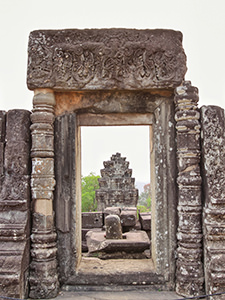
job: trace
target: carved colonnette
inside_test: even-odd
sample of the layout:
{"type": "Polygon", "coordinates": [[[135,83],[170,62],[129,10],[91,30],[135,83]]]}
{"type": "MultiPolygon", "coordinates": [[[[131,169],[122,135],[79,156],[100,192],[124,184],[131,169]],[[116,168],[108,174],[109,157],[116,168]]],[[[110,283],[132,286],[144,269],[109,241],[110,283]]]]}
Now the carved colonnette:
{"type": "Polygon", "coordinates": [[[178,241],[176,279],[176,289],[177,293],[186,296],[194,296],[202,293],[204,280],[202,258],[202,226],[201,222],[202,216],[201,187],[200,160],[200,114],[197,107],[198,99],[198,88],[191,86],[191,82],[185,81],[182,86],[176,88],[175,100],[176,110],[175,114],[177,134],[177,152],[178,174],[177,182],[178,186],[178,228],[177,237],[178,241]]]}
{"type": "Polygon", "coordinates": [[[31,117],[32,124],[30,128],[32,136],[32,146],[31,150],[32,166],[31,185],[33,218],[31,240],[31,258],[29,282],[30,284],[30,292],[29,296],[32,298],[51,298],[57,295],[59,286],[58,281],[56,253],[57,252],[56,243],[56,235],[54,225],[54,217],[52,205],[53,197],[53,192],[55,184],[54,173],[54,135],[53,131],[54,113],[54,107],[55,101],[53,92],[49,90],[36,90],[33,100],[33,109],[31,117]]]}
{"type": "MultiPolygon", "coordinates": [[[[206,293],[215,293],[224,292],[225,288],[225,230],[225,174],[225,126],[224,109],[216,106],[203,106],[201,110],[202,136],[201,135],[202,145],[202,170],[204,183],[203,187],[204,199],[203,228],[204,232],[205,269],[206,287],[206,293]]],[[[211,299],[224,299],[224,295],[211,297],[211,299]]]]}
{"type": "Polygon", "coordinates": [[[0,162],[0,177],[0,231],[0,294],[3,296],[23,298],[28,296],[28,281],[30,250],[30,244],[29,240],[30,234],[30,215],[29,211],[30,207],[30,131],[30,112],[23,110],[12,110],[7,113],[0,111],[0,149],[1,153],[0,162]]]}

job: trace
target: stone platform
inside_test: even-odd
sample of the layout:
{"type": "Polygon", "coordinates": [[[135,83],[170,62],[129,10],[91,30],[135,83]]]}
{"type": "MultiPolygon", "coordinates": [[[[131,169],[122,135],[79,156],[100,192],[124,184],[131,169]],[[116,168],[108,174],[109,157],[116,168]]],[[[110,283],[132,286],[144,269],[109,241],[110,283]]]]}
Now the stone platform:
{"type": "Polygon", "coordinates": [[[141,257],[142,253],[146,250],[150,250],[150,241],[145,231],[131,231],[123,234],[123,239],[106,239],[105,236],[106,235],[105,231],[100,232],[96,231],[89,231],[86,236],[89,253],[89,257],[94,255],[99,257],[100,255],[103,259],[104,254],[108,254],[107,259],[111,254],[110,258],[144,258],[145,256],[141,257]]]}

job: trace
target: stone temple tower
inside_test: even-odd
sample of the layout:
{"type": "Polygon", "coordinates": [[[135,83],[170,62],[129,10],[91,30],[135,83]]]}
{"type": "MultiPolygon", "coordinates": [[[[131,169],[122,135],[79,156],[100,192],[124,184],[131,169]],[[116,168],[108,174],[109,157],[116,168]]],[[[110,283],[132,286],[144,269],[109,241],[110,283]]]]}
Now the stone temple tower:
{"type": "Polygon", "coordinates": [[[135,178],[132,178],[132,169],[129,169],[129,163],[124,156],[122,158],[120,153],[116,153],[115,155],[112,155],[111,160],[103,162],[105,168],[101,170],[101,177],[99,181],[100,188],[96,192],[95,197],[96,195],[97,207],[98,211],[102,211],[107,207],[113,207],[111,206],[120,207],[133,207],[137,205],[138,197],[138,189],[135,188],[135,178]]]}

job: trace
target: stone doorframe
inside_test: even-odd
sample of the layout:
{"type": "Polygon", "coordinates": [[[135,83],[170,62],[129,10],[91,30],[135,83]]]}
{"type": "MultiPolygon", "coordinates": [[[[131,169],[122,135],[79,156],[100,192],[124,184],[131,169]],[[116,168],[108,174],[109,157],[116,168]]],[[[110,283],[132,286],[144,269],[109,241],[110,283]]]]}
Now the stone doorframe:
{"type": "Polygon", "coordinates": [[[80,132],[79,128],[86,116],[99,120],[98,113],[106,117],[110,114],[137,114],[148,118],[148,114],[152,114],[153,118],[149,118],[152,123],[151,176],[153,191],[152,220],[152,255],[155,266],[155,273],[166,288],[174,289],[175,277],[175,258],[177,225],[176,146],[176,135],[174,115],[174,89],[182,83],[186,69],[186,57],[183,50],[181,33],[170,30],[142,30],[109,29],[105,30],[71,30],[35,31],[30,34],[29,44],[28,73],[27,79],[29,89],[34,90],[32,121],[32,179],[31,183],[33,208],[32,242],[30,276],[30,298],[47,298],[56,296],[59,288],[58,275],[62,284],[66,283],[69,276],[74,273],[79,262],[81,218],[80,207],[80,152],[79,148],[80,132]],[[54,173],[56,176],[56,189],[54,202],[56,212],[57,240],[54,226],[53,195],[55,183],[54,173]],[[58,242],[59,275],[57,271],[56,242],[58,242]],[[54,151],[54,133],[53,126],[54,116],[58,116],[55,123],[55,154],[54,151]],[[62,251],[67,251],[67,261],[62,261],[62,251]]]}
{"type": "MultiPolygon", "coordinates": [[[[67,283],[69,278],[75,274],[76,268],[79,264],[81,256],[81,194],[80,190],[81,184],[81,163],[80,152],[81,142],[80,127],[83,126],[141,125],[147,125],[151,126],[150,134],[151,146],[151,181],[153,186],[152,197],[152,257],[155,267],[154,271],[160,278],[160,284],[164,283],[167,288],[172,287],[174,283],[175,263],[176,233],[176,226],[177,222],[176,215],[177,200],[176,189],[176,154],[174,117],[174,106],[172,100],[158,96],[153,113],[140,114],[130,110],[129,114],[119,112],[115,113],[96,114],[90,113],[67,113],[56,118],[55,124],[56,184],[55,202],[56,222],[57,231],[59,239],[58,244],[60,282],[67,283]]],[[[123,92],[119,97],[112,93],[115,102],[120,103],[123,92]]],[[[135,98],[135,93],[130,93],[128,97],[135,98]]],[[[139,93],[140,100],[144,96],[139,93]]]]}

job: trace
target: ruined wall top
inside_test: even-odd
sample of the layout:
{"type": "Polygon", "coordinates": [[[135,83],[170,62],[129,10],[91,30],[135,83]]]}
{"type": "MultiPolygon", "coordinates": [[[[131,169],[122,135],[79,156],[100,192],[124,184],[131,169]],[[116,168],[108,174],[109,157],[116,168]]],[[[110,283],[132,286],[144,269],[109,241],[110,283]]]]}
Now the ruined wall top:
{"type": "Polygon", "coordinates": [[[103,90],[121,90],[158,89],[172,89],[177,86],[183,81],[186,70],[186,57],[182,45],[182,36],[181,32],[171,30],[157,29],[153,30],[117,29],[86,29],[82,30],[74,29],[68,29],[66,30],[37,30],[30,33],[28,51],[28,63],[27,80],[28,88],[32,90],[38,88],[51,88],[57,91],[69,91],[98,89],[103,90]]]}

